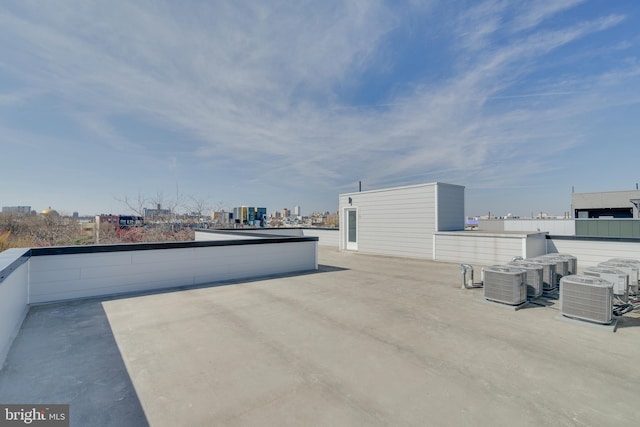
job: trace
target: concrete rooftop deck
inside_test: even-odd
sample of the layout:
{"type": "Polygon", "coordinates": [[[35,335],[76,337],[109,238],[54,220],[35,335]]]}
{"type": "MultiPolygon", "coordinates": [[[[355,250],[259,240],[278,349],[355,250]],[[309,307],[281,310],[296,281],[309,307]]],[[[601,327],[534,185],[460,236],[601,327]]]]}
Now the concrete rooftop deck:
{"type": "Polygon", "coordinates": [[[640,394],[640,316],[624,316],[615,333],[556,320],[557,308],[532,306],[515,312],[480,302],[481,289],[462,290],[459,265],[338,252],[331,248],[319,247],[320,272],[308,274],[117,299],[97,299],[32,307],[0,373],[0,403],[70,403],[71,426],[99,426],[324,425],[328,426],[379,425],[482,425],[637,426],[640,394]]]}

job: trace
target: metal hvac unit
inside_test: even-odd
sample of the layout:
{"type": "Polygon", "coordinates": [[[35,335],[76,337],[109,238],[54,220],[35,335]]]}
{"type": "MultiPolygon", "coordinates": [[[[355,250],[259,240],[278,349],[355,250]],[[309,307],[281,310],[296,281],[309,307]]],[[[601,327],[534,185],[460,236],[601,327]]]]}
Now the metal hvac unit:
{"type": "Polygon", "coordinates": [[[505,265],[496,265],[484,269],[484,279],[483,286],[485,299],[510,305],[519,305],[525,303],[527,294],[526,277],[527,271],[521,268],[505,265]]]}
{"type": "Polygon", "coordinates": [[[556,267],[557,263],[555,261],[536,258],[526,259],[526,262],[538,264],[543,266],[543,290],[555,290],[557,282],[556,279],[556,267]]]}
{"type": "Polygon", "coordinates": [[[601,278],[579,275],[570,275],[572,276],[563,277],[560,282],[560,310],[562,315],[568,317],[603,324],[610,324],[612,321],[613,299],[613,284],[601,278]]]}
{"type": "Polygon", "coordinates": [[[634,264],[622,262],[606,261],[598,264],[599,267],[615,268],[623,271],[629,275],[629,293],[636,295],[638,294],[638,276],[640,267],[634,264]]]}
{"type": "Polygon", "coordinates": [[[606,267],[589,267],[584,269],[584,275],[587,276],[598,277],[613,283],[613,293],[626,301],[628,294],[628,289],[629,285],[628,274],[622,270],[606,267]]]}
{"type": "Polygon", "coordinates": [[[559,285],[560,279],[565,276],[569,275],[569,261],[566,259],[553,254],[548,254],[537,257],[541,259],[553,261],[556,263],[556,281],[555,285],[559,285]]]}
{"type": "Polygon", "coordinates": [[[577,274],[577,257],[574,256],[569,254],[557,253],[550,253],[552,254],[548,254],[562,259],[566,259],[568,262],[567,275],[577,274]]]}
{"type": "MultiPolygon", "coordinates": [[[[632,265],[638,268],[638,283],[640,286],[640,260],[628,258],[613,258],[607,261],[610,262],[619,262],[632,265]]],[[[630,276],[629,284],[631,288],[631,293],[638,294],[639,289],[635,282],[632,281],[630,276]]]]}
{"type": "Polygon", "coordinates": [[[628,263],[638,265],[640,265],[640,260],[629,258],[612,258],[607,261],[613,262],[617,262],[628,263]]]}
{"type": "Polygon", "coordinates": [[[525,269],[527,273],[526,275],[527,295],[528,297],[535,298],[539,297],[543,294],[544,286],[544,268],[543,264],[527,262],[522,260],[523,261],[515,261],[508,264],[510,265],[525,269]]]}

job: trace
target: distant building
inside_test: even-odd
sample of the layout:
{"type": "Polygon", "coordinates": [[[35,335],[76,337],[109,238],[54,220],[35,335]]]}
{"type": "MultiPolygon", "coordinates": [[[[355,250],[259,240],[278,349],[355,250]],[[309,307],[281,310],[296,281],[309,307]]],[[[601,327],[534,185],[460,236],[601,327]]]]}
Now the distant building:
{"type": "Polygon", "coordinates": [[[144,226],[144,220],[142,216],[119,215],[103,215],[105,214],[95,216],[95,222],[93,228],[86,225],[82,225],[83,231],[93,231],[96,243],[100,243],[104,232],[105,234],[109,229],[115,231],[116,235],[121,236],[126,235],[130,230],[139,228],[144,226]]]}
{"type": "Polygon", "coordinates": [[[2,208],[2,212],[5,213],[9,213],[21,216],[25,216],[30,214],[31,212],[31,206],[3,206],[2,208]]]}
{"type": "Polygon", "coordinates": [[[143,217],[138,216],[122,215],[97,215],[95,219],[96,224],[100,224],[100,227],[111,227],[114,229],[129,229],[135,227],[141,227],[144,225],[144,221],[143,217]]]}
{"type": "Polygon", "coordinates": [[[145,218],[160,218],[169,216],[171,214],[171,210],[169,209],[162,209],[160,204],[158,204],[156,209],[154,209],[144,208],[143,214],[145,218]]]}
{"type": "Polygon", "coordinates": [[[640,203],[640,190],[633,190],[629,191],[612,191],[608,192],[572,193],[572,208],[575,219],[600,218],[606,219],[621,218],[639,218],[638,211],[638,206],[640,203]]]}
{"type": "Polygon", "coordinates": [[[227,212],[223,210],[217,212],[216,211],[212,212],[212,220],[219,223],[224,224],[228,224],[232,222],[233,218],[233,213],[231,212],[227,212]]]}
{"type": "Polygon", "coordinates": [[[103,224],[113,224],[115,229],[115,227],[118,224],[119,216],[115,215],[99,215],[94,219],[96,219],[96,223],[103,224]]]}
{"type": "Polygon", "coordinates": [[[295,205],[297,206],[294,206],[294,215],[296,216],[300,216],[301,214],[301,209],[299,205],[295,205]]]}
{"type": "Polygon", "coordinates": [[[137,216],[122,215],[118,217],[118,225],[119,229],[130,229],[136,227],[140,227],[144,226],[144,221],[143,217],[137,216]]]}
{"type": "Polygon", "coordinates": [[[242,207],[235,207],[233,210],[233,218],[235,223],[237,224],[260,227],[266,227],[267,223],[267,209],[262,207],[240,206],[242,207]]]}
{"type": "Polygon", "coordinates": [[[281,211],[281,217],[283,218],[287,218],[291,217],[291,210],[287,209],[288,208],[283,208],[281,211]]]}

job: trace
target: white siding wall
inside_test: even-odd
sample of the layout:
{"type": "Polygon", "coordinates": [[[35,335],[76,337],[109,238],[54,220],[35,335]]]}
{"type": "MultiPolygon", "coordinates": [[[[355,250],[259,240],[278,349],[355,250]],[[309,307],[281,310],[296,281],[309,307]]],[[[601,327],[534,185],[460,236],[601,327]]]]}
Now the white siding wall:
{"type": "Polygon", "coordinates": [[[30,304],[103,295],[164,289],[222,281],[317,269],[317,242],[304,242],[170,249],[80,254],[33,256],[30,260],[30,304]]]}
{"type": "Polygon", "coordinates": [[[542,255],[547,253],[547,241],[546,234],[542,233],[536,234],[528,235],[525,241],[525,250],[523,258],[531,258],[542,255]]]}
{"type": "Polygon", "coordinates": [[[437,183],[437,208],[438,212],[437,217],[437,231],[451,231],[464,230],[465,226],[465,216],[464,193],[465,188],[461,186],[441,183],[437,183]]]}
{"type": "Polygon", "coordinates": [[[547,241],[547,248],[548,252],[556,252],[569,254],[578,257],[578,269],[580,273],[586,267],[596,266],[599,263],[615,257],[631,258],[640,260],[640,243],[635,242],[615,241],[575,240],[551,239],[547,241]]]}
{"type": "Polygon", "coordinates": [[[432,259],[433,243],[432,235],[436,228],[435,215],[435,183],[414,186],[354,193],[340,195],[339,199],[340,225],[340,249],[345,250],[345,233],[346,225],[344,208],[357,208],[358,234],[358,251],[366,253],[432,259]],[[350,196],[352,200],[351,206],[347,201],[350,196]]]}
{"type": "MultiPolygon", "coordinates": [[[[24,263],[18,267],[0,283],[0,370],[16,335],[28,310],[28,263],[24,263]]],[[[19,254],[15,251],[9,250],[2,253],[3,261],[8,261],[6,265],[20,257],[24,250],[19,254]]]]}
{"type": "Polygon", "coordinates": [[[339,245],[339,239],[340,233],[338,229],[325,229],[305,228],[303,230],[304,236],[319,237],[318,246],[330,246],[338,249],[339,245]]]}
{"type": "Polygon", "coordinates": [[[543,234],[528,235],[524,234],[499,234],[473,232],[447,233],[436,233],[434,237],[436,249],[435,261],[456,262],[487,265],[508,263],[515,255],[524,257],[541,255],[545,253],[545,243],[543,234]]]}

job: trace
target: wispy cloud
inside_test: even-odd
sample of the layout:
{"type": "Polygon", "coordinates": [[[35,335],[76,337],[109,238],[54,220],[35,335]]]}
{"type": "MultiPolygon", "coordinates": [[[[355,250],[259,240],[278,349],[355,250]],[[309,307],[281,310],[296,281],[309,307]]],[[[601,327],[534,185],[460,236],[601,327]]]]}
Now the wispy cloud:
{"type": "Polygon", "coordinates": [[[518,12],[514,18],[511,27],[514,31],[526,30],[537,26],[545,20],[559,13],[572,8],[584,2],[584,0],[540,0],[533,3],[524,3],[524,5],[518,12]]]}
{"type": "MultiPolygon", "coordinates": [[[[338,188],[361,178],[382,185],[410,180],[440,179],[486,188],[503,184],[505,175],[518,182],[557,166],[548,160],[559,152],[582,142],[578,117],[609,106],[638,102],[636,89],[615,100],[605,96],[638,80],[638,66],[623,64],[572,73],[565,68],[552,77],[547,74],[549,56],[589,36],[615,28],[626,20],[622,14],[606,13],[582,19],[564,19],[547,27],[548,20],[582,4],[576,0],[517,3],[489,0],[467,9],[457,3],[404,10],[381,1],[323,2],[218,2],[185,4],[173,2],[70,2],[64,3],[20,2],[0,12],[0,37],[13,42],[0,46],[0,67],[26,81],[37,93],[48,92],[64,100],[62,107],[84,130],[115,150],[130,151],[154,157],[154,142],[128,139],[113,118],[132,116],[146,125],[184,134],[185,139],[176,141],[176,151],[191,153],[191,161],[214,164],[233,163],[240,173],[258,169],[267,181],[287,174],[302,187],[319,181],[338,188]],[[356,86],[375,68],[389,65],[377,54],[410,13],[423,14],[433,24],[435,15],[447,7],[458,7],[454,24],[443,22],[429,32],[442,34],[440,46],[430,46],[428,40],[411,54],[433,55],[432,61],[448,60],[451,72],[434,80],[397,81],[390,85],[385,105],[349,105],[341,101],[341,88],[356,86]]],[[[155,159],[175,170],[185,162],[168,152],[155,159]]],[[[14,95],[0,94],[0,106],[14,102],[14,95]]]]}

